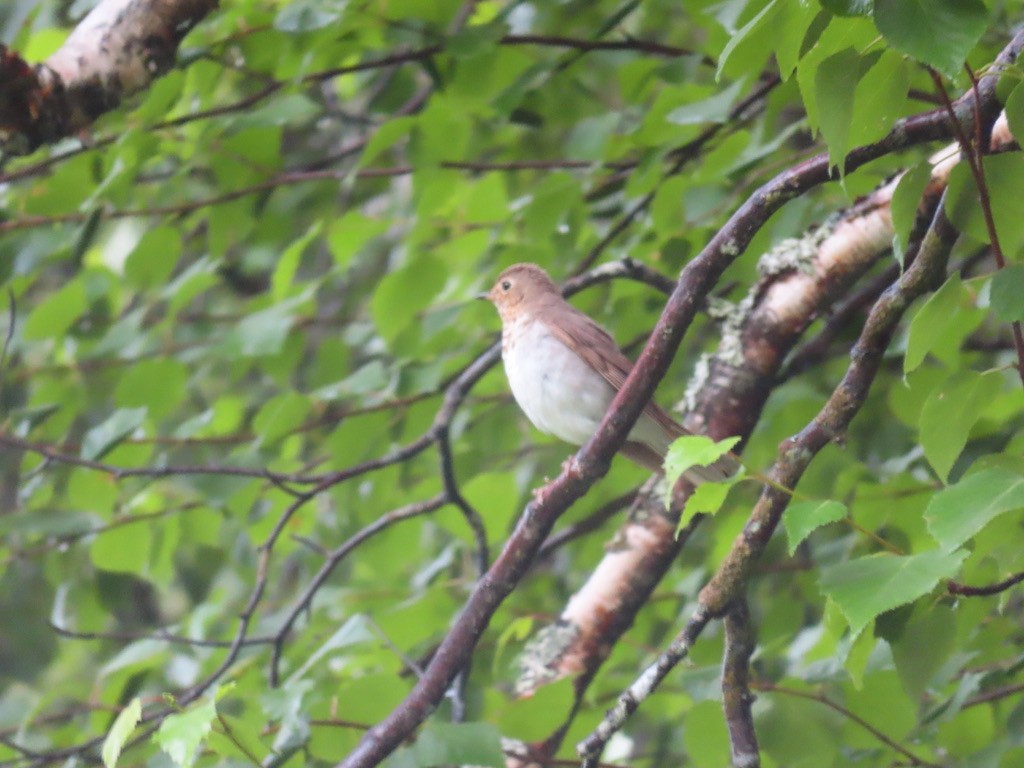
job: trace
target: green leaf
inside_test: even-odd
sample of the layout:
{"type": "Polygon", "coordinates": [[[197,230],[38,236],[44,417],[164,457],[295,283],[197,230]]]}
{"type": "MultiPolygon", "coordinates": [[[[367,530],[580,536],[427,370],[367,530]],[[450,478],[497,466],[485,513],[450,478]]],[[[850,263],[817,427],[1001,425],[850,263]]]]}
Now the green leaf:
{"type": "Polygon", "coordinates": [[[179,768],[187,768],[195,762],[198,747],[210,731],[212,722],[216,716],[215,702],[211,699],[180,713],[167,716],[153,738],[154,742],[161,747],[179,768]]]}
{"type": "Polygon", "coordinates": [[[416,119],[412,117],[398,117],[387,122],[375,130],[362,153],[356,166],[357,169],[365,168],[372,162],[377,159],[380,154],[410,134],[416,124],[416,119]]]}
{"type": "Polygon", "coordinates": [[[436,259],[428,255],[420,255],[410,260],[406,265],[386,275],[378,285],[371,300],[371,305],[374,321],[382,337],[390,343],[397,335],[415,322],[416,316],[436,298],[445,282],[446,267],[436,259]]]}
{"type": "Polygon", "coordinates": [[[917,700],[946,663],[956,647],[956,614],[945,607],[936,606],[917,611],[917,615],[902,628],[898,640],[890,642],[898,674],[907,694],[917,700]]]}
{"type": "Polygon", "coordinates": [[[285,391],[269,399],[262,407],[253,420],[253,429],[263,445],[269,445],[283,437],[296,431],[303,425],[310,411],[311,405],[307,397],[297,392],[285,391]]]}
{"type": "MultiPolygon", "coordinates": [[[[446,89],[456,102],[463,104],[470,110],[499,114],[503,117],[509,114],[518,106],[531,87],[530,74],[537,71],[537,60],[524,51],[506,46],[485,44],[474,53],[467,56],[459,56],[454,77],[446,85],[446,89]]],[[[503,28],[498,25],[493,25],[486,37],[489,37],[503,28]]],[[[477,39],[476,45],[484,43],[485,39],[477,39]]],[[[446,44],[446,52],[451,51],[450,46],[446,44]]]]}
{"type": "Polygon", "coordinates": [[[999,319],[1005,322],[1017,322],[1024,321],[1024,265],[1012,264],[998,270],[992,276],[990,299],[990,305],[993,311],[999,319]]]}
{"type": "Polygon", "coordinates": [[[65,30],[49,28],[44,28],[33,31],[22,47],[21,54],[27,61],[35,61],[47,58],[57,51],[68,37],[68,32],[65,30]]]}
{"type": "Polygon", "coordinates": [[[706,99],[685,105],[677,108],[668,113],[666,120],[672,124],[681,125],[694,125],[722,123],[728,119],[733,103],[737,100],[745,85],[742,81],[737,81],[726,88],[706,99]]]}
{"type": "Polygon", "coordinates": [[[971,371],[959,371],[951,376],[928,395],[921,412],[919,426],[921,443],[926,457],[942,481],[946,481],[954,463],[966,445],[970,431],[985,409],[1002,389],[1002,376],[996,372],[981,374],[971,371]]]}
{"type": "Polygon", "coordinates": [[[890,207],[892,216],[894,231],[894,250],[897,258],[901,260],[909,239],[925,189],[931,178],[932,167],[928,161],[919,163],[903,174],[894,191],[890,207]]]}
{"type": "Polygon", "coordinates": [[[518,699],[509,703],[500,714],[497,724],[502,734],[526,741],[540,740],[550,734],[552,723],[563,722],[564,718],[572,711],[574,698],[571,679],[563,678],[553,683],[539,687],[529,699],[518,699]]]}
{"type": "MultiPolygon", "coordinates": [[[[701,435],[686,435],[675,440],[669,448],[665,460],[666,483],[668,488],[672,488],[681,476],[691,467],[710,465],[727,453],[739,441],[739,437],[731,437],[715,443],[711,438],[701,435]]],[[[697,513],[714,514],[721,508],[730,489],[744,476],[742,469],[725,482],[701,482],[686,501],[677,528],[677,533],[684,528],[697,513]]],[[[665,503],[667,509],[671,502],[670,494],[666,494],[665,503]]]]}
{"type": "Polygon", "coordinates": [[[1012,133],[1014,137],[1024,136],[1024,83],[1018,83],[1007,99],[1004,110],[1012,133]]]}
{"type": "Polygon", "coordinates": [[[830,163],[842,170],[847,153],[851,147],[875,141],[886,134],[903,109],[909,85],[909,77],[904,59],[892,51],[874,52],[863,56],[855,47],[846,47],[821,61],[814,75],[814,90],[819,127],[829,147],[830,163]]]}
{"type": "Polygon", "coordinates": [[[173,412],[187,395],[188,367],[175,359],[159,359],[141,360],[128,367],[118,382],[114,392],[115,403],[120,407],[145,409],[155,419],[163,418],[173,412]]]}
{"type": "Polygon", "coordinates": [[[412,749],[417,759],[417,765],[426,766],[455,765],[490,766],[494,768],[503,768],[506,764],[501,747],[501,737],[497,728],[492,724],[480,722],[460,723],[432,722],[422,730],[412,749]]]}
{"type": "Polygon", "coordinates": [[[828,146],[830,164],[843,170],[845,157],[849,146],[849,136],[855,101],[852,97],[862,74],[863,59],[853,48],[847,48],[827,58],[819,65],[815,79],[815,91],[818,105],[820,129],[828,146]]]}
{"type": "Polygon", "coordinates": [[[49,420],[52,416],[61,410],[62,406],[56,402],[38,406],[39,407],[13,409],[10,413],[10,419],[16,426],[15,432],[20,435],[27,435],[33,429],[49,420]]]}
{"type": "Polygon", "coordinates": [[[491,675],[498,675],[502,668],[501,664],[505,660],[506,650],[511,643],[523,643],[532,633],[536,624],[534,617],[524,616],[511,620],[500,633],[495,644],[495,648],[491,670],[491,675]]]}
{"type": "Polygon", "coordinates": [[[321,387],[313,393],[317,398],[325,400],[333,400],[355,395],[365,395],[373,393],[384,394],[384,389],[389,380],[388,371],[380,360],[371,360],[341,381],[321,387]]]}
{"type": "Polygon", "coordinates": [[[507,30],[504,24],[492,23],[467,26],[448,36],[445,47],[446,51],[457,57],[471,57],[492,50],[507,30]]]}
{"type": "Polygon", "coordinates": [[[142,707],[140,698],[136,697],[127,705],[123,708],[116,718],[103,742],[101,753],[105,768],[114,768],[124,745],[141,718],[142,707]]]}
{"type": "Polygon", "coordinates": [[[92,541],[89,552],[93,564],[100,569],[116,573],[128,573],[144,575],[149,568],[152,543],[152,529],[147,521],[134,521],[129,518],[118,518],[114,522],[123,523],[98,533],[92,541]]]}
{"type": "Polygon", "coordinates": [[[169,226],[158,226],[145,232],[127,258],[124,267],[124,273],[127,280],[137,288],[152,289],[165,284],[170,277],[182,253],[181,232],[169,226]]]}
{"type": "Polygon", "coordinates": [[[676,532],[678,534],[690,521],[697,514],[715,514],[720,510],[730,490],[744,473],[740,472],[728,481],[724,482],[704,482],[700,483],[686,501],[676,532]]]}
{"type": "Polygon", "coordinates": [[[933,497],[926,508],[924,515],[930,533],[945,551],[950,551],[960,546],[981,530],[996,517],[1010,511],[1024,507],[1024,477],[1008,469],[995,467],[971,474],[933,497]]]}
{"type": "Polygon", "coordinates": [[[664,465],[667,483],[671,488],[685,472],[692,467],[710,465],[729,452],[731,448],[739,442],[739,437],[730,437],[717,442],[704,435],[685,435],[675,440],[670,446],[666,454],[664,465]]]}
{"type": "Polygon", "coordinates": [[[989,22],[989,13],[982,0],[874,0],[874,20],[879,30],[892,46],[951,77],[957,77],[968,54],[981,37],[989,22]]]}
{"type": "Polygon", "coordinates": [[[231,166],[224,164],[221,169],[234,171],[224,182],[229,183],[239,178],[239,173],[244,178],[252,174],[254,179],[264,179],[268,171],[276,169],[280,166],[281,158],[280,148],[283,129],[278,125],[260,125],[239,130],[236,124],[232,133],[218,140],[222,151],[218,154],[219,159],[230,159],[231,166]]]}
{"type": "MultiPolygon", "coordinates": [[[[771,34],[771,23],[774,18],[779,0],[772,0],[738,31],[730,36],[718,59],[718,68],[716,74],[716,80],[720,80],[725,73],[732,70],[733,58],[740,59],[752,52],[756,56],[760,56],[760,52],[767,48],[764,44],[771,34]]],[[[739,61],[735,64],[737,68],[750,62],[739,61]]]]}
{"type": "Polygon", "coordinates": [[[908,65],[904,58],[894,51],[886,50],[876,57],[872,55],[864,57],[866,68],[857,85],[854,96],[854,109],[849,137],[851,145],[856,146],[876,141],[888,133],[896,120],[903,112],[910,83],[908,65]]]}
{"type": "Polygon", "coordinates": [[[820,0],[822,6],[832,13],[838,16],[870,16],[873,10],[873,4],[874,0],[820,0]]]}
{"type": "Polygon", "coordinates": [[[260,758],[268,753],[268,748],[260,738],[261,724],[253,721],[254,717],[247,720],[219,713],[217,717],[218,724],[225,731],[212,730],[207,737],[207,748],[211,750],[226,763],[230,760],[240,761],[251,765],[253,757],[260,758]]]}
{"type": "Polygon", "coordinates": [[[25,323],[22,333],[26,340],[37,340],[61,336],[65,334],[88,306],[84,281],[76,278],[42,300],[30,313],[25,323]]]}
{"type": "Polygon", "coordinates": [[[383,219],[372,219],[355,210],[350,210],[343,216],[332,223],[327,234],[328,245],[337,266],[342,268],[347,267],[352,258],[372,239],[384,233],[387,229],[387,221],[383,219]]]}
{"type": "MultiPolygon", "coordinates": [[[[1024,175],[1024,153],[1018,151],[985,156],[982,163],[986,185],[989,195],[990,207],[1000,245],[1007,257],[1013,257],[1024,251],[1024,219],[1021,215],[1014,196],[1018,193],[1020,180],[1024,175]]],[[[960,163],[951,171],[946,200],[946,209],[952,223],[961,231],[982,242],[990,242],[989,231],[986,225],[976,182],[966,163],[960,163]]]]}
{"type": "Polygon", "coordinates": [[[683,732],[683,741],[688,756],[692,759],[695,766],[723,766],[730,765],[730,752],[728,731],[721,710],[720,702],[713,701],[700,701],[693,705],[686,714],[686,727],[683,732]]]}
{"type": "Polygon", "coordinates": [[[576,123],[568,142],[568,150],[567,157],[574,160],[588,160],[599,161],[604,155],[606,146],[609,140],[618,130],[621,117],[615,112],[584,119],[576,123]]]}
{"type": "Polygon", "coordinates": [[[216,269],[216,264],[214,260],[209,258],[199,258],[179,275],[161,292],[161,296],[169,302],[169,309],[172,313],[177,312],[193,300],[196,296],[217,284],[216,269]]]}
{"type": "Polygon", "coordinates": [[[952,552],[931,551],[917,555],[903,556],[881,554],[864,557],[823,569],[820,581],[822,592],[833,599],[846,617],[852,633],[857,634],[874,618],[884,612],[908,603],[930,592],[942,578],[950,578],[956,573],[968,553],[962,551],[952,552]]]}
{"type": "Polygon", "coordinates": [[[914,371],[924,360],[928,353],[951,329],[955,325],[963,291],[963,286],[959,274],[954,272],[938,291],[928,298],[915,314],[910,323],[904,362],[904,374],[914,371]]]}
{"type": "MultiPolygon", "coordinates": [[[[477,223],[486,225],[501,220],[508,215],[509,205],[502,176],[495,174],[484,178],[475,183],[466,185],[464,191],[464,202],[460,207],[461,221],[468,224],[477,223]]],[[[473,242],[471,237],[468,235],[446,245],[445,251],[459,250],[459,242],[468,245],[473,242]]],[[[473,248],[472,253],[479,253],[481,249],[473,248]]],[[[486,249],[486,237],[484,241],[486,249]]]]}
{"type": "Polygon", "coordinates": [[[225,355],[231,358],[240,357],[258,357],[279,354],[294,320],[294,304],[288,300],[249,315],[229,331],[222,344],[225,355]]]}
{"type": "MultiPolygon", "coordinates": [[[[848,674],[855,689],[860,690],[863,685],[863,680],[870,657],[876,645],[877,640],[872,629],[873,622],[869,622],[861,632],[855,636],[847,649],[845,657],[842,662],[843,668],[848,674]]],[[[828,605],[834,606],[835,602],[829,601],[828,605]]]]}
{"type": "MultiPolygon", "coordinates": [[[[844,705],[852,712],[867,714],[874,723],[884,723],[886,734],[896,739],[907,738],[919,721],[916,710],[917,700],[911,701],[902,688],[898,673],[892,668],[880,670],[876,662],[864,678],[864,685],[858,690],[845,692],[844,705]]],[[[873,749],[878,744],[873,735],[861,729],[858,734],[844,734],[843,745],[848,749],[873,749]]]]}
{"type": "Polygon", "coordinates": [[[133,109],[133,116],[147,123],[165,119],[181,95],[185,80],[184,74],[180,68],[175,68],[160,77],[149,85],[139,96],[144,100],[133,109]]]}
{"type": "Polygon", "coordinates": [[[418,164],[430,165],[458,159],[464,155],[470,136],[470,123],[467,115],[451,97],[437,93],[415,119],[416,127],[409,149],[410,156],[418,164]]]}
{"type": "Polygon", "coordinates": [[[364,644],[372,641],[376,638],[365,617],[357,614],[348,619],[311,653],[304,659],[302,665],[289,676],[285,689],[290,690],[296,688],[295,684],[303,678],[309,670],[313,669],[324,656],[345,647],[364,644]]]}
{"type": "MultiPolygon", "coordinates": [[[[757,735],[760,748],[771,761],[768,765],[790,768],[812,768],[841,765],[846,761],[841,755],[842,742],[838,735],[841,731],[842,721],[835,718],[817,702],[790,696],[771,696],[770,706],[765,707],[757,722],[757,735]]],[[[724,759],[720,758],[715,762],[703,764],[702,768],[718,767],[728,765],[728,752],[724,759]]]]}
{"type": "MultiPolygon", "coordinates": [[[[975,755],[992,746],[995,735],[995,720],[992,707],[965,707],[956,717],[940,722],[937,731],[936,746],[955,761],[961,764],[968,764],[971,756],[975,755]]],[[[1007,768],[1016,768],[1018,761],[1012,759],[1000,761],[1000,766],[1007,768]]]]}
{"type": "Polygon", "coordinates": [[[782,522],[787,534],[789,554],[793,556],[799,544],[818,528],[843,519],[848,515],[847,507],[838,501],[828,500],[813,500],[793,503],[788,506],[783,515],[782,522]]]}
{"type": "Polygon", "coordinates": [[[309,244],[319,234],[321,227],[321,222],[317,221],[300,237],[288,246],[281,255],[271,278],[272,293],[275,299],[280,300],[286,297],[290,290],[303,253],[309,244]]]}
{"type": "MultiPolygon", "coordinates": [[[[869,19],[852,18],[840,21],[833,18],[822,31],[810,49],[801,56],[797,65],[797,80],[807,116],[808,124],[812,130],[818,130],[821,123],[822,106],[818,105],[816,81],[821,63],[827,58],[846,49],[852,49],[858,52],[872,50],[876,47],[878,34],[873,23],[869,19]]],[[[855,91],[846,98],[855,98],[855,91]]]]}
{"type": "Polygon", "coordinates": [[[771,43],[777,62],[780,76],[785,80],[789,79],[803,54],[803,44],[811,25],[818,19],[824,16],[815,3],[796,3],[788,2],[777,5],[777,13],[772,22],[772,32],[771,43]]]}
{"type": "Polygon", "coordinates": [[[313,119],[319,112],[318,105],[302,93],[290,93],[276,98],[271,102],[240,113],[232,122],[232,128],[237,131],[247,130],[255,128],[279,127],[289,125],[300,125],[313,119]]]}
{"type": "MultiPolygon", "coordinates": [[[[504,532],[509,530],[521,510],[516,503],[519,494],[515,472],[481,472],[462,484],[463,497],[487,518],[489,539],[500,546],[508,536],[504,532]]],[[[465,530],[465,523],[460,514],[458,532],[465,530]]]]}
{"type": "Polygon", "coordinates": [[[206,236],[207,245],[210,255],[219,260],[227,256],[230,249],[241,249],[243,243],[247,242],[257,222],[253,209],[253,204],[250,198],[242,198],[209,208],[206,236]]]}
{"type": "Polygon", "coordinates": [[[211,170],[218,185],[225,186],[247,182],[259,183],[277,166],[279,156],[276,151],[280,138],[282,128],[276,125],[267,125],[263,124],[242,129],[222,140],[222,150],[211,159],[211,170]]]}
{"type": "Polygon", "coordinates": [[[337,22],[340,17],[340,12],[331,8],[320,0],[294,0],[280,11],[274,21],[274,28],[284,32],[295,33],[305,33],[325,28],[337,22]]]}
{"type": "Polygon", "coordinates": [[[102,423],[87,431],[82,441],[81,452],[82,459],[97,460],[101,458],[110,450],[136,430],[143,422],[147,414],[147,409],[143,407],[118,409],[102,423]]]}

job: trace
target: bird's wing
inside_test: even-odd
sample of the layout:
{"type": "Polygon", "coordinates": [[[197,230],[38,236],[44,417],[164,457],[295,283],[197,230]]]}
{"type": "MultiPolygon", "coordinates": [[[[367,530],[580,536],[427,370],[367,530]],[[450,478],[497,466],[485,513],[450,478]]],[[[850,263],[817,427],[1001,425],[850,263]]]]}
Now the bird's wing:
{"type": "MultiPolygon", "coordinates": [[[[553,335],[582,358],[590,367],[596,371],[618,392],[622,387],[634,364],[623,354],[610,334],[588,316],[565,302],[566,311],[558,311],[559,322],[550,322],[546,324],[553,335]]],[[[644,411],[673,438],[689,433],[665,411],[652,401],[647,404],[644,411]]]]}
{"type": "MultiPolygon", "coordinates": [[[[588,316],[566,302],[567,312],[558,311],[559,323],[550,322],[546,324],[556,338],[579,355],[591,368],[600,373],[617,392],[621,389],[633,365],[631,361],[623,354],[610,334],[588,316]]],[[[721,483],[736,473],[740,467],[740,461],[731,453],[727,453],[708,466],[693,466],[683,474],[695,485],[708,481],[721,483]]],[[[660,472],[663,458],[660,451],[641,442],[627,441],[621,451],[630,459],[654,472],[660,472]]],[[[661,427],[672,439],[690,433],[653,401],[646,405],[644,412],[661,427]]]]}

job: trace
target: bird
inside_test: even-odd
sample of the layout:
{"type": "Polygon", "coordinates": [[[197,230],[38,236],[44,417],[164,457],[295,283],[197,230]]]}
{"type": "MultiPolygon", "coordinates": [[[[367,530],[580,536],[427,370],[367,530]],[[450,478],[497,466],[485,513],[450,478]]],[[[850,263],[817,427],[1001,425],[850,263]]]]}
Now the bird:
{"type": "MultiPolygon", "coordinates": [[[[502,323],[502,358],[507,379],[517,404],[536,428],[573,445],[583,445],[594,434],[611,401],[623,385],[633,365],[603,326],[564,300],[560,290],[543,268],[533,263],[516,263],[503,271],[491,289],[478,297],[494,304],[502,323]]],[[[674,439],[691,433],[654,402],[647,403],[619,452],[651,472],[662,473],[664,456],[674,439]]],[[[739,470],[739,461],[728,453],[708,466],[693,466],[683,474],[693,484],[725,481],[739,470]]]]}

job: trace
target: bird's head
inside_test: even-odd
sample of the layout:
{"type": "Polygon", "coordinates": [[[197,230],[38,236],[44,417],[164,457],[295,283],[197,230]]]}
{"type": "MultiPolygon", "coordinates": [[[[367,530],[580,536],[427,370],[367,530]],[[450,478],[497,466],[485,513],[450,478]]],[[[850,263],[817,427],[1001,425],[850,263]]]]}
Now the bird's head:
{"type": "Polygon", "coordinates": [[[488,300],[495,305],[503,322],[514,320],[521,313],[529,310],[539,301],[552,295],[561,296],[559,290],[545,271],[540,267],[531,263],[520,263],[509,267],[502,272],[493,286],[487,293],[481,294],[479,298],[488,300]]]}

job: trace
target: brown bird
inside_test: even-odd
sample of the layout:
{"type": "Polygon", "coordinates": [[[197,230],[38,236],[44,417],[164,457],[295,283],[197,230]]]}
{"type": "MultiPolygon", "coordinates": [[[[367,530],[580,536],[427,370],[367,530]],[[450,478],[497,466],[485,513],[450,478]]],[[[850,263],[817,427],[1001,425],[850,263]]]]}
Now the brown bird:
{"type": "MultiPolygon", "coordinates": [[[[592,436],[616,393],[621,389],[633,364],[620,350],[611,335],[589,317],[568,303],[545,271],[537,265],[522,262],[504,270],[491,290],[482,296],[494,303],[502,322],[502,355],[506,374],[515,399],[534,426],[569,443],[581,446],[592,436]]],[[[662,472],[663,459],[672,440],[690,433],[653,402],[647,404],[620,451],[628,458],[653,472],[662,472]]],[[[693,483],[725,480],[740,467],[734,456],[726,455],[707,467],[691,467],[684,475],[693,483]]]]}

